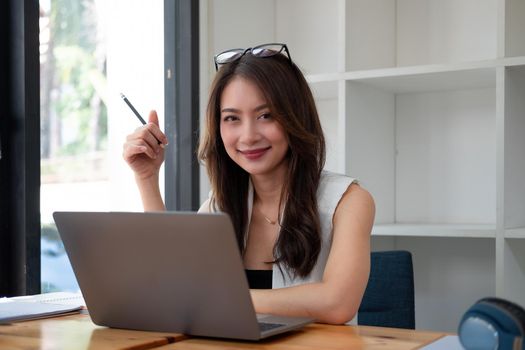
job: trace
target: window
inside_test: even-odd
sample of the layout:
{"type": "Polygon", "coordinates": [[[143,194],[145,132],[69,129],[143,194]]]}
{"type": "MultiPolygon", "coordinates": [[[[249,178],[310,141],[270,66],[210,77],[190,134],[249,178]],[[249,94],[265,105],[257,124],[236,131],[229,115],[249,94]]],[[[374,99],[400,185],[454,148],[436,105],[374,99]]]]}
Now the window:
{"type": "MultiPolygon", "coordinates": [[[[122,91],[146,119],[150,109],[157,109],[162,127],[164,112],[164,0],[40,0],[40,11],[41,186],[41,292],[62,291],[77,291],[78,287],[52,218],[53,211],[142,211],[139,194],[135,187],[132,173],[122,159],[121,152],[125,136],[141,125],[119,96],[122,91]]],[[[163,185],[163,171],[161,171],[161,188],[163,185]]]]}

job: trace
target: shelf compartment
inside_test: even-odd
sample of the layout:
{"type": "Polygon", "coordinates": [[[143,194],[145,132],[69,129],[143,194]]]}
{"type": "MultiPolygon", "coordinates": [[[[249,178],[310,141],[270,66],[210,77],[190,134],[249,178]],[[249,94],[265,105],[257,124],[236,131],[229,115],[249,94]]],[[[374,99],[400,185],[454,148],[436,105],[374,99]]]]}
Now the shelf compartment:
{"type": "Polygon", "coordinates": [[[502,203],[504,207],[504,215],[503,222],[505,227],[525,227],[525,187],[522,182],[525,177],[525,159],[522,154],[525,149],[525,120],[524,116],[525,106],[525,66],[520,66],[506,67],[504,77],[504,118],[503,123],[500,122],[498,131],[503,133],[504,153],[501,159],[503,161],[503,175],[504,187],[503,185],[504,197],[502,203]]]}
{"type": "Polygon", "coordinates": [[[457,323],[466,309],[472,305],[475,301],[483,297],[496,294],[495,281],[495,263],[496,259],[495,246],[495,239],[463,237],[456,238],[444,237],[390,236],[373,236],[371,240],[372,251],[383,250],[406,250],[412,252],[416,295],[415,299],[416,317],[416,328],[421,329],[430,329],[451,332],[456,332],[457,323]]]}
{"type": "MultiPolygon", "coordinates": [[[[525,305],[525,239],[505,239],[503,246],[503,271],[501,271],[503,279],[501,289],[498,294],[502,297],[515,302],[521,305],[525,305]]],[[[522,228],[522,234],[525,228],[522,228]]]]}
{"type": "Polygon", "coordinates": [[[497,58],[498,41],[497,31],[498,19],[498,0],[429,0],[425,1],[415,0],[380,1],[348,0],[345,4],[346,22],[344,27],[346,51],[345,64],[347,70],[354,70],[387,67],[468,61],[497,58]]]}
{"type": "Polygon", "coordinates": [[[344,163],[344,154],[336,151],[343,147],[344,136],[340,131],[340,124],[344,122],[339,119],[340,100],[338,97],[338,87],[339,83],[335,82],[320,82],[318,83],[310,83],[310,87],[315,100],[316,105],[325,137],[326,147],[326,158],[325,169],[330,171],[339,172],[345,171],[339,166],[344,163]]]}
{"type": "Polygon", "coordinates": [[[495,238],[496,234],[496,226],[491,224],[377,224],[373,226],[372,235],[375,236],[416,237],[452,237],[485,238],[495,238]]]}
{"type": "Polygon", "coordinates": [[[346,81],[346,109],[345,172],[351,176],[361,179],[363,186],[369,190],[375,198],[377,211],[376,218],[378,222],[472,223],[483,224],[496,222],[496,135],[494,131],[496,123],[495,113],[496,105],[494,88],[485,88],[406,94],[397,94],[354,81],[346,81]]]}
{"type": "Polygon", "coordinates": [[[504,24],[504,29],[505,33],[504,38],[504,52],[500,52],[505,56],[516,56],[525,55],[525,42],[523,39],[523,34],[525,31],[525,22],[523,19],[525,16],[525,2],[522,0],[506,0],[502,2],[506,5],[505,6],[504,24]]]}
{"type": "Polygon", "coordinates": [[[495,90],[490,88],[423,93],[415,94],[400,94],[396,96],[396,118],[395,217],[391,222],[464,223],[487,224],[496,222],[496,145],[495,90]]]}
{"type": "MultiPolygon", "coordinates": [[[[306,74],[338,71],[338,60],[340,47],[338,29],[339,7],[338,2],[334,1],[329,2],[313,0],[278,0],[273,2],[263,1],[264,3],[275,4],[275,40],[287,44],[292,58],[306,74]]],[[[266,20],[267,17],[255,13],[256,16],[266,20]]],[[[252,5],[249,1],[247,7],[252,5]]]]}

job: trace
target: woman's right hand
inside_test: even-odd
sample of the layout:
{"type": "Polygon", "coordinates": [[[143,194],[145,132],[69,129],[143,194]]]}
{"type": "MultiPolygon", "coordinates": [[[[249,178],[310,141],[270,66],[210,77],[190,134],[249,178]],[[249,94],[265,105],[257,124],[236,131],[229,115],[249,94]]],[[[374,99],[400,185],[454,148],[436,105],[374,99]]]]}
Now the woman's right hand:
{"type": "Polygon", "coordinates": [[[160,167],[164,159],[164,148],[169,143],[164,133],[160,130],[157,113],[154,110],[149,113],[148,119],[148,123],[136,129],[132,134],[128,135],[126,141],[123,146],[123,157],[135,174],[136,180],[147,180],[158,176],[160,167]]]}

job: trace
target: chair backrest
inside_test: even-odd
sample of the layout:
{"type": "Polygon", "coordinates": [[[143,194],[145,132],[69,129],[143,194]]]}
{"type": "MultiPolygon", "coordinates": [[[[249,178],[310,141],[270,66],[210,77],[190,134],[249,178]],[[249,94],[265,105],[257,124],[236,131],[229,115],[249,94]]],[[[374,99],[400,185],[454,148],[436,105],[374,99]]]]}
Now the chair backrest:
{"type": "Polygon", "coordinates": [[[371,269],[369,279],[358,313],[358,324],[363,325],[400,328],[415,329],[414,289],[414,283],[412,257],[410,252],[406,251],[383,251],[383,252],[371,252],[371,269]]]}

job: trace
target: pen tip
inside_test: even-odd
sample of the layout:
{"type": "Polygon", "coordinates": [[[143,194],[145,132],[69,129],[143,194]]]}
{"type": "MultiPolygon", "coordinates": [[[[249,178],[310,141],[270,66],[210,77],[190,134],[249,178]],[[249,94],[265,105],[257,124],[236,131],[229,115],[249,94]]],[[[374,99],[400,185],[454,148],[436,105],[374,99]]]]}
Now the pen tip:
{"type": "Polygon", "coordinates": [[[125,98],[125,95],[122,93],[120,93],[120,97],[123,98],[125,98]]]}

